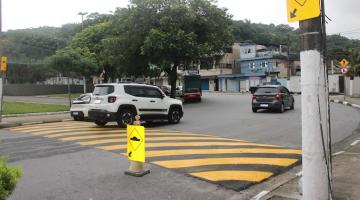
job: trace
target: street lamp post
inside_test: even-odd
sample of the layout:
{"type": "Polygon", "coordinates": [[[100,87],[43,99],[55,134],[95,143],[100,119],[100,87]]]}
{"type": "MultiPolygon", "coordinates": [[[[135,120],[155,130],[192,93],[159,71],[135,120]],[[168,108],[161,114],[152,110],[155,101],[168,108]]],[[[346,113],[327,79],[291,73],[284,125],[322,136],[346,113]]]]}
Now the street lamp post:
{"type": "MultiPolygon", "coordinates": [[[[88,14],[87,12],[79,12],[78,15],[81,15],[81,18],[82,22],[81,20],[82,29],[82,31],[84,27],[83,26],[83,20],[84,16],[88,14]]],[[[0,0],[0,1],[1,1],[2,0],[0,0]]]]}
{"type": "MultiPolygon", "coordinates": [[[[0,72],[1,73],[0,76],[0,122],[2,121],[3,105],[3,99],[4,87],[3,89],[4,77],[5,77],[3,72],[0,72]]],[[[0,37],[2,34],[2,0],[0,0],[0,37]]],[[[1,53],[3,52],[0,52],[0,56],[2,56],[1,53]]]]}
{"type": "MultiPolygon", "coordinates": [[[[86,15],[89,13],[85,12],[79,12],[78,15],[81,15],[81,24],[82,30],[81,28],[82,32],[84,28],[83,24],[83,20],[85,14],[86,15]]],[[[83,77],[83,84],[84,88],[83,89],[85,95],[86,92],[86,79],[84,75],[83,77]]]]}

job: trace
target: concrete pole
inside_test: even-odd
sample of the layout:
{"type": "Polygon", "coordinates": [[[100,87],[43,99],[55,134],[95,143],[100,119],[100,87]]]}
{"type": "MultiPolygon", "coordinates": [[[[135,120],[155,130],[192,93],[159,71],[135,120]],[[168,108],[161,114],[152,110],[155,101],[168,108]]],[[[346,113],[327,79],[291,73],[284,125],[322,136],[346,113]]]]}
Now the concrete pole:
{"type": "MultiPolygon", "coordinates": [[[[4,81],[3,83],[4,77],[2,73],[1,72],[0,83],[0,122],[2,121],[3,105],[3,87],[4,81]]],[[[2,0],[0,0],[0,37],[2,34],[2,0]]],[[[0,56],[2,56],[1,54],[0,56]]]]}
{"type": "Polygon", "coordinates": [[[334,62],[335,61],[331,60],[331,73],[334,74],[334,62]]]}
{"type": "Polygon", "coordinates": [[[302,108],[302,145],[303,153],[302,157],[303,171],[303,199],[310,200],[327,200],[331,199],[331,188],[329,160],[328,158],[329,154],[328,137],[329,133],[328,112],[328,104],[326,82],[326,69],[321,52],[322,48],[321,17],[300,21],[300,27],[301,51],[300,55],[302,71],[301,72],[302,108]]]}
{"type": "Polygon", "coordinates": [[[70,81],[70,77],[67,77],[67,82],[68,94],[69,106],[70,108],[72,104],[71,99],[71,94],[70,81]]]}
{"type": "Polygon", "coordinates": [[[350,77],[349,88],[349,96],[352,97],[353,95],[353,77],[350,77]]]}
{"type": "Polygon", "coordinates": [[[3,106],[3,100],[4,86],[3,87],[4,83],[3,85],[4,81],[3,83],[4,78],[2,77],[4,77],[2,73],[0,72],[1,73],[0,78],[0,122],[2,122],[3,106]]]}
{"type": "Polygon", "coordinates": [[[86,78],[87,77],[83,76],[83,86],[84,94],[86,94],[86,78]]]}

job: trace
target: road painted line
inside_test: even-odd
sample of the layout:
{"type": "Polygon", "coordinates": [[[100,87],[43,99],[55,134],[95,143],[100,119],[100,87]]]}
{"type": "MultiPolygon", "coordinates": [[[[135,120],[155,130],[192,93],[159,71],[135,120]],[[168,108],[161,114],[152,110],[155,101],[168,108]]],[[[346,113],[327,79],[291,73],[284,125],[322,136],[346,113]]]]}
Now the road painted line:
{"type": "Polygon", "coordinates": [[[42,121],[36,121],[34,122],[28,122],[21,124],[25,126],[32,125],[41,124],[44,122],[42,121]]]}
{"type": "Polygon", "coordinates": [[[38,135],[50,138],[52,138],[64,136],[84,135],[88,135],[100,133],[124,133],[127,131],[123,130],[115,130],[103,129],[93,130],[85,129],[81,129],[79,130],[73,130],[69,131],[69,130],[52,131],[40,132],[43,134],[32,133],[32,135],[38,135]]]}
{"type": "Polygon", "coordinates": [[[352,106],[356,108],[360,108],[360,105],[353,104],[352,106]]]}
{"type": "Polygon", "coordinates": [[[260,182],[268,178],[274,174],[270,172],[252,171],[231,170],[227,170],[225,171],[208,171],[202,172],[190,173],[190,175],[204,179],[212,181],[243,181],[260,182]]]}
{"type": "MultiPolygon", "coordinates": [[[[122,133],[126,133],[126,130],[124,129],[105,128],[104,128],[67,128],[63,129],[57,129],[53,130],[35,131],[27,131],[27,133],[31,133],[33,135],[46,135],[53,134],[70,133],[74,133],[69,131],[75,131],[79,133],[81,130],[81,132],[86,131],[90,133],[96,133],[101,132],[105,133],[108,132],[112,132],[116,133],[117,132],[122,133]]],[[[168,131],[157,129],[152,129],[148,130],[145,131],[149,132],[166,132],[168,131]]],[[[178,132],[173,132],[176,133],[178,132]]]]}
{"type": "MultiPolygon", "coordinates": [[[[111,131],[93,131],[75,132],[71,132],[55,134],[47,135],[45,137],[51,138],[67,136],[84,135],[98,134],[107,133],[126,133],[126,131],[113,130],[111,131]]],[[[210,137],[210,136],[198,134],[193,134],[189,132],[162,132],[155,130],[147,130],[146,136],[150,136],[149,134],[153,135],[157,135],[162,136],[165,134],[170,135],[200,135],[206,137],[210,137]]]]}
{"type": "Polygon", "coordinates": [[[349,145],[353,146],[357,145],[360,141],[360,139],[358,140],[356,140],[352,143],[349,145]]]}
{"type": "MultiPolygon", "coordinates": [[[[219,140],[224,141],[228,140],[229,141],[233,141],[244,142],[244,141],[232,139],[217,137],[205,137],[201,136],[195,137],[191,137],[192,135],[185,137],[158,137],[154,138],[150,137],[146,138],[145,141],[171,141],[176,140],[174,141],[189,140],[219,140]]],[[[59,138],[60,140],[67,141],[81,140],[88,139],[109,138],[118,137],[126,137],[126,134],[121,135],[119,134],[105,134],[103,135],[94,135],[78,136],[62,138],[59,138]]],[[[146,134],[149,136],[151,136],[151,132],[150,134],[146,134]]]]}
{"type": "Polygon", "coordinates": [[[296,174],[297,178],[298,177],[302,176],[302,171],[301,171],[297,173],[296,174]]]}
{"type": "Polygon", "coordinates": [[[334,156],[340,155],[346,152],[344,151],[340,151],[331,155],[334,156]]]}
{"type": "Polygon", "coordinates": [[[256,148],[237,148],[233,149],[201,149],[171,150],[162,150],[150,151],[146,151],[146,157],[150,158],[153,157],[171,156],[186,155],[201,155],[226,154],[232,154],[243,153],[241,154],[250,153],[254,153],[275,154],[294,154],[301,155],[302,151],[301,150],[287,149],[276,149],[256,148]]]}
{"type": "MultiPolygon", "coordinates": [[[[75,127],[76,125],[76,128],[81,127],[90,127],[87,125],[83,125],[65,124],[56,124],[48,123],[48,125],[39,124],[39,125],[28,126],[22,127],[23,126],[19,127],[10,128],[9,130],[15,131],[19,131],[36,130],[40,130],[55,129],[67,127],[75,127]]],[[[95,127],[94,125],[93,127],[95,127]]]]}
{"type": "Polygon", "coordinates": [[[52,125],[60,125],[58,124],[67,125],[94,125],[93,123],[83,122],[73,122],[75,121],[61,122],[62,121],[58,122],[43,123],[39,124],[34,124],[34,122],[29,123],[25,123],[21,126],[15,127],[16,128],[21,128],[37,126],[44,126],[44,127],[52,125]]]}
{"type": "MultiPolygon", "coordinates": [[[[119,142],[117,143],[124,142],[124,141],[120,139],[106,139],[102,140],[95,140],[83,142],[78,142],[78,144],[85,145],[92,145],[103,144],[114,143],[119,142]]],[[[170,138],[168,137],[159,137],[159,139],[157,138],[147,138],[144,140],[149,141],[159,141],[163,140],[160,138],[170,138]]],[[[147,136],[163,136],[163,133],[148,133],[147,136]]],[[[192,136],[192,134],[180,134],[182,133],[176,134],[178,133],[174,134],[173,133],[170,135],[175,136],[184,136],[188,135],[192,136]]],[[[215,140],[210,136],[201,136],[205,138],[210,138],[208,139],[202,139],[205,140],[215,140]]],[[[171,139],[163,139],[166,140],[170,140],[168,141],[175,140],[179,140],[175,137],[171,137],[171,139]],[[176,138],[174,139],[172,138],[176,138]]],[[[200,138],[200,137],[194,137],[195,139],[193,140],[200,138]]],[[[182,139],[185,140],[191,140],[189,139],[182,139]]],[[[125,138],[127,136],[121,136],[125,138]]],[[[189,138],[191,137],[186,137],[189,138]]],[[[222,139],[217,139],[220,140],[222,139]]]]}
{"type": "Polygon", "coordinates": [[[269,192],[270,191],[265,190],[263,191],[262,191],[252,198],[250,199],[253,200],[259,200],[263,197],[267,195],[269,192]]]}
{"type": "Polygon", "coordinates": [[[266,158],[246,157],[232,157],[228,158],[211,158],[195,159],[177,160],[155,161],[151,163],[153,163],[160,166],[168,168],[179,168],[196,167],[200,166],[219,165],[231,165],[252,164],[257,165],[255,164],[268,165],[286,167],[291,165],[297,162],[298,160],[299,159],[279,158],[266,158]]]}
{"type": "MultiPolygon", "coordinates": [[[[270,147],[280,147],[276,145],[261,144],[246,142],[177,142],[175,143],[146,143],[145,146],[150,148],[151,147],[185,147],[204,146],[208,146],[212,147],[217,146],[251,146],[270,147]]],[[[109,146],[103,146],[95,147],[99,149],[112,151],[113,150],[119,150],[127,148],[127,146],[125,145],[113,145],[109,146]]]]}

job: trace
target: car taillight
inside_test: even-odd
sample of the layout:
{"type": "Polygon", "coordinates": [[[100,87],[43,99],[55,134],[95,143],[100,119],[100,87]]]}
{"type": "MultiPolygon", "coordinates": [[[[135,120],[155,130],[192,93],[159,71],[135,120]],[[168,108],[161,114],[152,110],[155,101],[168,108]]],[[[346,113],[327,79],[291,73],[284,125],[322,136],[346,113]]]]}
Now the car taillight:
{"type": "Polygon", "coordinates": [[[108,103],[114,103],[116,101],[116,97],[114,96],[109,96],[108,99],[108,103]]]}
{"type": "Polygon", "coordinates": [[[276,100],[280,100],[281,98],[281,94],[276,94],[275,97],[276,100]]]}
{"type": "Polygon", "coordinates": [[[252,100],[256,100],[256,96],[254,94],[252,97],[252,100]]]}

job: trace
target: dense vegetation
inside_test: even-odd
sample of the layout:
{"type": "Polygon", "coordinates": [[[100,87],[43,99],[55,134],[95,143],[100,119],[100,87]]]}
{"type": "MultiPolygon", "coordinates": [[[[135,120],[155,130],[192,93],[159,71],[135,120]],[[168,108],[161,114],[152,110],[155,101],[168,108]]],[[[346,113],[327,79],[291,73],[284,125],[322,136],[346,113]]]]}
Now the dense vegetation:
{"type": "MultiPolygon", "coordinates": [[[[253,23],[248,20],[232,21],[226,11],[216,7],[208,0],[175,1],[165,0],[131,0],[128,8],[117,9],[113,14],[107,15],[95,13],[88,15],[85,21],[83,31],[80,24],[66,24],[59,28],[46,27],[9,31],[0,36],[0,55],[7,55],[10,63],[8,75],[9,81],[21,83],[41,81],[57,73],[61,73],[66,76],[70,71],[72,76],[85,76],[98,75],[105,71],[105,79],[117,77],[124,75],[135,76],[157,76],[162,70],[170,75],[175,65],[189,66],[195,64],[206,66],[219,59],[225,50],[233,41],[240,42],[251,41],[259,44],[290,45],[291,58],[298,59],[299,55],[299,42],[298,31],[287,25],[261,24],[253,23]],[[20,78],[19,73],[28,75],[20,78]]],[[[353,66],[351,74],[359,74],[359,62],[360,40],[352,40],[339,35],[331,35],[327,37],[328,59],[338,61],[346,57],[353,66]]]]}

